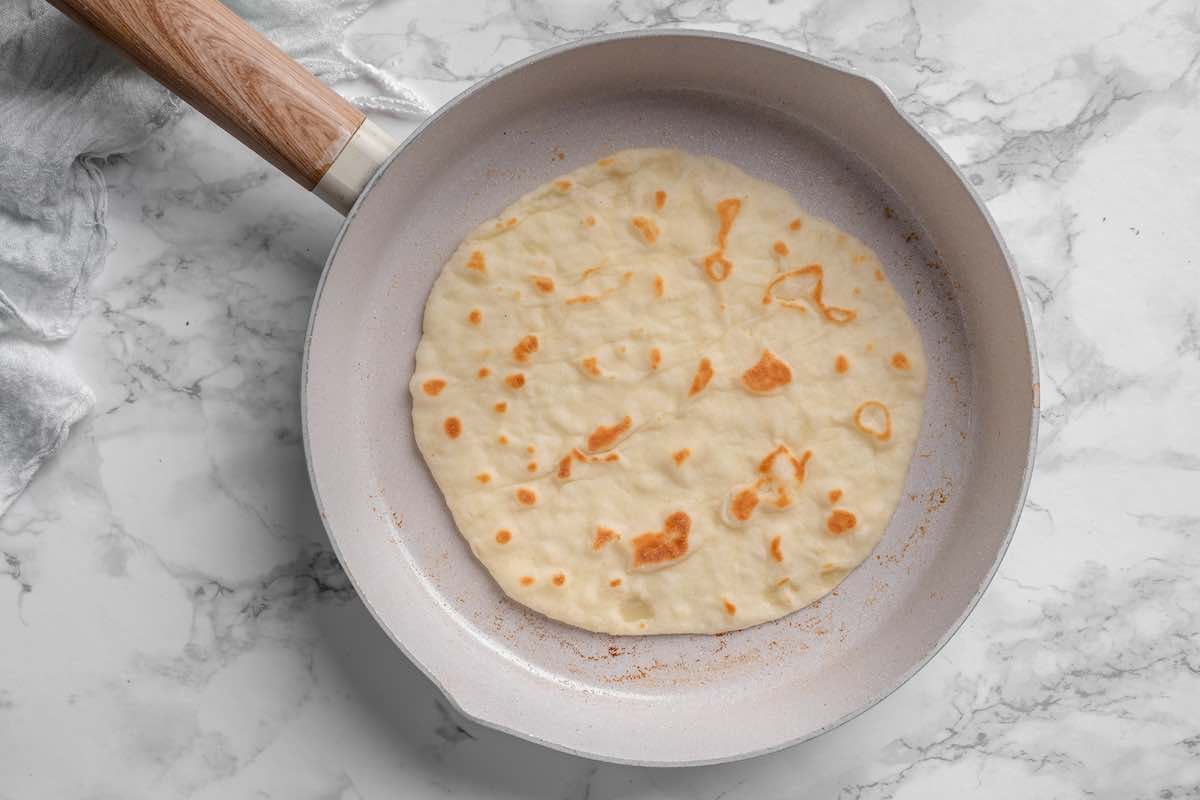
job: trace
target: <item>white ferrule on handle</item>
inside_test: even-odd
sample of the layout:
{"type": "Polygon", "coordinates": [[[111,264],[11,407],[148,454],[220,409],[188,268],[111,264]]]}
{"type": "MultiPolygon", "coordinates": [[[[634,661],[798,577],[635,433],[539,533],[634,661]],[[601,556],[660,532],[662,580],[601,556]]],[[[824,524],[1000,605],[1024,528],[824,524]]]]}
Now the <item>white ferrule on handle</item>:
{"type": "Polygon", "coordinates": [[[398,144],[392,136],[367,118],[351,138],[313,190],[315,194],[343,215],[347,214],[372,177],[396,148],[398,144]]]}

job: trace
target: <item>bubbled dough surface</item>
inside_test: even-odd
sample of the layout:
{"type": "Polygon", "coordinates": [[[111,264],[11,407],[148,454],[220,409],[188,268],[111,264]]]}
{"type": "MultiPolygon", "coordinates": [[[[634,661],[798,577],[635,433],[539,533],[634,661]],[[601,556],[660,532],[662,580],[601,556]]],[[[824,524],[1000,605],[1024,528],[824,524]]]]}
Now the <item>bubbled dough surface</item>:
{"type": "Polygon", "coordinates": [[[743,628],[787,615],[826,594],[872,552],[899,500],[922,416],[926,366],[919,335],[872,251],[826,222],[806,214],[785,190],[750,177],[726,162],[673,150],[625,150],[533,191],[471,233],[448,261],[428,300],[412,386],[415,436],[461,532],[508,596],[550,617],[585,629],[620,634],[703,633],[743,628]],[[659,562],[636,565],[635,552],[678,511],[690,520],[685,549],[658,548],[659,562]],[[766,394],[748,391],[742,377],[766,352],[786,364],[791,380],[766,394]],[[723,253],[732,266],[723,281],[721,264],[704,261],[718,249],[719,202],[740,201],[723,253]],[[822,303],[812,298],[813,271],[776,282],[771,303],[763,300],[773,279],[811,264],[822,266],[822,303]],[[886,441],[863,427],[879,428],[878,407],[869,405],[855,424],[855,410],[872,401],[887,406],[892,426],[886,441]],[[737,519],[732,499],[752,488],[759,501],[746,520],[737,519]],[[708,359],[713,375],[705,389],[690,395],[701,359],[708,359]],[[855,526],[841,534],[829,531],[834,511],[852,513],[855,526]],[[840,324],[827,318],[823,308],[850,309],[855,319],[840,324]],[[604,448],[601,427],[619,427],[614,446],[604,448]],[[790,460],[810,452],[801,482],[790,460]],[[763,473],[762,460],[782,444],[788,448],[763,473]],[[537,350],[522,354],[517,345],[536,336],[537,350]],[[597,546],[598,527],[620,537],[597,546]],[[570,478],[557,475],[563,457],[571,459],[570,478]],[[446,433],[449,418],[459,421],[457,437],[446,433]],[[517,373],[526,380],[518,389],[505,380],[517,373]],[[908,360],[906,370],[892,364],[897,352],[908,360]],[[524,489],[537,496],[531,506],[520,501],[524,489]],[[849,364],[844,374],[835,367],[840,354],[849,364]]]}

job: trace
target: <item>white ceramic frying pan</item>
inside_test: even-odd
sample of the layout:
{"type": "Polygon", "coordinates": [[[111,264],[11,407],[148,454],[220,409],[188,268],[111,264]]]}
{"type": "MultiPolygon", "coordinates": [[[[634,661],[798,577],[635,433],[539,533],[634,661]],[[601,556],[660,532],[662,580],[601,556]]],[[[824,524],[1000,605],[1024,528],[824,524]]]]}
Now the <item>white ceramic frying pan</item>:
{"type": "Polygon", "coordinates": [[[823,733],[875,703],[919,669],[962,623],[994,573],[1012,534],[1031,472],[1039,390],[1031,331],[1017,276],[988,213],[944,154],[898,110],[885,89],[869,79],[783,48],[736,37],[684,31],[637,33],[588,40],[542,53],[488,78],[440,110],[401,146],[213,0],[52,0],[56,6],[109,39],[152,74],[347,217],[322,277],[310,324],[303,379],[304,432],[313,487],[331,538],[357,590],[387,633],[463,712],[477,721],[562,750],[610,761],[659,765],[712,763],[768,752],[823,733]],[[465,233],[528,190],[617,149],[636,146],[676,147],[717,156],[791,190],[805,208],[857,236],[878,253],[922,334],[931,369],[925,417],[905,496],[876,552],[828,598],[776,622],[721,636],[609,637],[559,625],[505,599],[459,535],[412,438],[408,384],[426,296],[442,264],[465,233]]]}

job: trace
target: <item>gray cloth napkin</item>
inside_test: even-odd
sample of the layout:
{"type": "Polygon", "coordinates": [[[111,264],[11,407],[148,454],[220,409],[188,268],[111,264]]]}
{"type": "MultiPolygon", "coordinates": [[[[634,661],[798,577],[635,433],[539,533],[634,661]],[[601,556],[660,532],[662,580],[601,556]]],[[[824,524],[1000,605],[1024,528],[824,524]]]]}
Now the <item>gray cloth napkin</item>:
{"type": "MultiPolygon", "coordinates": [[[[102,43],[40,0],[0,0],[0,515],[43,463],[65,439],[69,427],[89,410],[93,397],[81,380],[44,347],[30,342],[59,340],[71,335],[90,307],[89,284],[110,249],[105,226],[106,192],[98,162],[111,155],[133,151],[172,117],[182,104],[102,43]]],[[[353,100],[362,108],[403,117],[419,117],[429,112],[421,100],[390,73],[353,55],[343,42],[343,31],[371,7],[369,0],[225,0],[231,8],[327,82],[358,79],[378,85],[383,94],[353,100]]]]}
{"type": "Polygon", "coordinates": [[[104,219],[106,201],[105,184],[96,163],[102,158],[137,148],[168,118],[177,104],[167,92],[40,0],[5,0],[0,6],[0,514],[7,508],[43,462],[65,441],[70,426],[86,414],[93,402],[92,394],[72,370],[37,341],[58,340],[72,334],[89,307],[88,285],[109,251],[104,219]]]}
{"type": "Polygon", "coordinates": [[[29,481],[37,469],[65,440],[70,426],[84,416],[92,406],[92,394],[69,368],[63,366],[46,347],[15,339],[0,340],[0,512],[7,508],[29,481]]]}

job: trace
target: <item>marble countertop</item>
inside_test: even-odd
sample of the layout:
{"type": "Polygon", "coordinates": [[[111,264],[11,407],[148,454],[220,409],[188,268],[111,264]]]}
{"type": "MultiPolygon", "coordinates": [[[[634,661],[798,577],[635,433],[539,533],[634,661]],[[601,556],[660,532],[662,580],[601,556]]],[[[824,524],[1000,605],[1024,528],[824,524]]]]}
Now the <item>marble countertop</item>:
{"type": "MultiPolygon", "coordinates": [[[[949,0],[589,2],[457,2],[362,0],[337,38],[342,53],[385,71],[434,108],[479,78],[531,52],[581,36],[631,28],[682,25],[755,35],[878,75],[954,158],[986,199],[1021,268],[1040,344],[1043,412],[1037,470],[1021,525],[999,575],[964,628],[918,676],[878,706],[826,736],[781,753],[731,765],[664,771],[605,765],[553,752],[463,721],[375,626],[338,567],[313,505],[299,434],[298,374],[310,300],[340,219],[193,113],[157,133],[147,148],[107,165],[113,254],[96,283],[94,312],[64,348],[96,390],[98,406],[0,523],[0,676],[0,798],[389,798],[393,797],[654,798],[1200,797],[1200,428],[1193,416],[1200,402],[1200,32],[1197,2],[954,3],[949,0]]],[[[372,115],[399,136],[416,122],[372,115]]]]}

